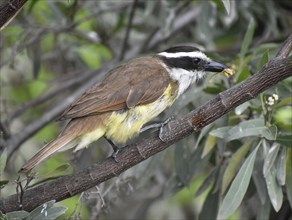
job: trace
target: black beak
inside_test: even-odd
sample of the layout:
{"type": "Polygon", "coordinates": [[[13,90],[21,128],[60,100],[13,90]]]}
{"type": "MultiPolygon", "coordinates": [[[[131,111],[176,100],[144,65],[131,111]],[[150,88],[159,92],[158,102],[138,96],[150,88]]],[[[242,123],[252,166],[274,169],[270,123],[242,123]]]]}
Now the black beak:
{"type": "Polygon", "coordinates": [[[222,72],[224,69],[229,68],[225,65],[214,61],[211,61],[205,65],[204,68],[206,71],[215,72],[222,72]]]}

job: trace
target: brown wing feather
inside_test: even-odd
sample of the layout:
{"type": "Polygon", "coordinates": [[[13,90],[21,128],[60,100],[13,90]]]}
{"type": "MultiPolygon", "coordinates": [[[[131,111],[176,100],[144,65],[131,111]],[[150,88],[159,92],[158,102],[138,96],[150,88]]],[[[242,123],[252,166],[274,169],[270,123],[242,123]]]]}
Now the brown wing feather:
{"type": "Polygon", "coordinates": [[[93,86],[69,107],[65,111],[60,118],[61,119],[77,118],[101,113],[111,111],[120,110],[149,103],[161,96],[171,81],[171,79],[165,71],[164,67],[154,57],[150,56],[151,57],[138,58],[134,59],[111,70],[102,82],[93,86]]]}

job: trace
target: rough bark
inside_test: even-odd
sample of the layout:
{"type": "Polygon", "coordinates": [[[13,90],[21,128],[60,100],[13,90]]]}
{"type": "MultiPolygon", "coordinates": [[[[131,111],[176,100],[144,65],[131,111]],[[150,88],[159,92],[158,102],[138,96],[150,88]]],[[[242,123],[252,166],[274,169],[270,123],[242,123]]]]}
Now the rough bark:
{"type": "Polygon", "coordinates": [[[23,6],[27,1],[28,0],[4,0],[0,5],[0,31],[4,29],[14,18],[20,11],[23,6]]]}

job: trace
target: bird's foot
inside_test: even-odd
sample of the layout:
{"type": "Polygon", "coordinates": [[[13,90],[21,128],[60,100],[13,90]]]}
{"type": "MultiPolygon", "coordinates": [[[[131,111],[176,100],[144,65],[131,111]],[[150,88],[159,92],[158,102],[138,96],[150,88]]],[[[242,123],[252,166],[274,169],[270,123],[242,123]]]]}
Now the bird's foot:
{"type": "Polygon", "coordinates": [[[163,137],[165,126],[171,121],[175,119],[175,117],[173,116],[171,116],[162,123],[161,124],[159,131],[159,132],[158,136],[161,141],[165,143],[166,141],[167,143],[167,139],[163,137]]]}
{"type": "Polygon", "coordinates": [[[108,142],[112,148],[113,150],[113,152],[111,156],[114,160],[117,164],[118,162],[116,158],[120,150],[120,148],[113,143],[110,139],[106,138],[105,138],[108,142]]]}
{"type": "Polygon", "coordinates": [[[176,117],[172,116],[170,117],[161,123],[156,123],[148,125],[144,127],[140,130],[140,134],[141,133],[147,130],[155,128],[159,128],[159,135],[158,135],[160,140],[164,142],[167,142],[167,140],[163,138],[163,129],[170,121],[174,120],[174,118],[176,117]]]}

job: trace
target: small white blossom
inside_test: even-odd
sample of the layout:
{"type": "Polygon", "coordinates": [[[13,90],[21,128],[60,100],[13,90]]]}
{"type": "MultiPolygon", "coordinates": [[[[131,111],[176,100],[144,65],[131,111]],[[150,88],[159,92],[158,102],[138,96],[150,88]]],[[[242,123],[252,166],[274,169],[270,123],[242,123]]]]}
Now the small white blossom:
{"type": "Polygon", "coordinates": [[[279,98],[280,97],[276,94],[273,94],[274,99],[277,101],[279,98]]]}

